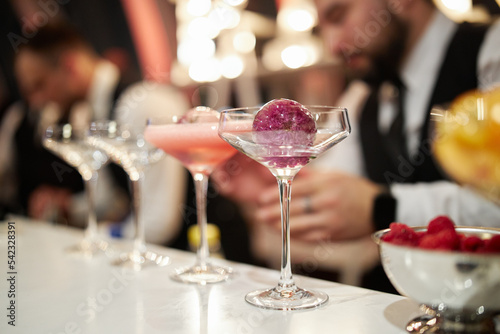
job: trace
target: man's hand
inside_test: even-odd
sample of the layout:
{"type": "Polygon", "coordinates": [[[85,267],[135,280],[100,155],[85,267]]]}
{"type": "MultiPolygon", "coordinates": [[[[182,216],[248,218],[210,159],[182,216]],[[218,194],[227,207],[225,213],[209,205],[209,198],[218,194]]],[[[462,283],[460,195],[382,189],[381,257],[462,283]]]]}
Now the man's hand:
{"type": "Polygon", "coordinates": [[[238,152],[224,164],[220,166],[212,173],[211,178],[220,193],[238,203],[247,204],[256,203],[263,190],[272,186],[276,187],[275,190],[277,193],[277,183],[275,178],[267,168],[258,163],[254,160],[238,152]]]}
{"type": "MultiPolygon", "coordinates": [[[[360,177],[340,172],[322,172],[310,171],[296,178],[292,185],[292,196],[290,208],[290,229],[291,237],[305,241],[354,239],[368,235],[374,231],[374,226],[372,220],[373,203],[374,199],[382,190],[380,186],[360,177]]],[[[259,197],[259,207],[256,213],[256,219],[258,223],[264,223],[274,226],[278,231],[281,227],[281,214],[277,186],[267,188],[259,197]]]]}

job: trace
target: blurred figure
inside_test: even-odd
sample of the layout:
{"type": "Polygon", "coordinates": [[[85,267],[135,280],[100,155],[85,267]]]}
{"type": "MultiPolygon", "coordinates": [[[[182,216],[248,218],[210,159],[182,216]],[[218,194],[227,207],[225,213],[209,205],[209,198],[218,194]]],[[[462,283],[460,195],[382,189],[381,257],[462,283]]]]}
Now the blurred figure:
{"type": "MultiPolygon", "coordinates": [[[[323,159],[322,166],[332,168],[345,150],[356,150],[358,157],[351,155],[350,159],[337,165],[353,174],[344,174],[336,171],[328,174],[309,173],[310,179],[294,183],[294,194],[304,197],[311,196],[312,217],[304,221],[301,213],[295,209],[296,219],[291,233],[305,240],[331,239],[336,240],[360,237],[387,226],[392,221],[401,221],[413,225],[423,225],[438,214],[449,214],[458,224],[469,225],[498,226],[499,208],[455,184],[445,181],[442,173],[435,164],[430,152],[429,121],[430,110],[433,105],[449,102],[462,93],[477,87],[484,88],[500,81],[500,72],[496,73],[497,77],[491,78],[491,65],[500,64],[500,24],[489,26],[477,26],[466,23],[456,24],[437,11],[431,0],[395,1],[373,0],[317,0],[321,29],[330,53],[343,59],[349,76],[363,80],[366,88],[363,105],[358,101],[344,103],[360,105],[350,109],[354,125],[353,136],[333,151],[329,161],[323,159]]],[[[268,203],[269,194],[263,193],[260,199],[262,203],[268,203]]],[[[362,91],[361,85],[356,81],[350,88],[362,91]]],[[[259,216],[270,218],[264,207],[259,216]]]]}
{"type": "MultiPolygon", "coordinates": [[[[392,221],[400,221],[410,225],[424,225],[436,215],[448,214],[458,225],[500,226],[500,208],[468,190],[446,180],[430,155],[429,116],[432,105],[449,102],[462,93],[477,87],[484,88],[500,81],[500,71],[492,73],[490,68],[500,68],[500,24],[484,25],[458,24],[450,20],[437,10],[431,0],[316,0],[321,30],[326,45],[331,54],[343,60],[347,76],[352,81],[338,104],[348,108],[352,124],[352,135],[312,165],[309,171],[300,172],[293,185],[291,207],[291,235],[297,248],[300,260],[313,259],[318,266],[353,268],[359,273],[375,267],[377,255],[375,245],[366,237],[376,230],[386,228],[392,221]],[[345,240],[354,240],[360,247],[351,250],[345,240]],[[329,255],[320,258],[318,251],[329,255]],[[352,263],[351,267],[342,258],[352,263]]],[[[279,250],[271,246],[279,236],[271,236],[270,230],[280,231],[280,208],[275,184],[270,184],[267,189],[255,182],[247,183],[255,196],[251,198],[239,192],[251,172],[247,170],[226,181],[222,191],[236,199],[245,197],[256,227],[260,231],[254,239],[254,249],[264,258],[279,250]]],[[[393,291],[389,286],[373,281],[364,286],[382,290],[393,291]]],[[[380,273],[380,267],[373,270],[380,273]]]]}
{"type": "MultiPolygon", "coordinates": [[[[15,61],[15,72],[22,93],[28,102],[30,111],[26,113],[17,132],[16,137],[19,170],[21,174],[19,179],[21,199],[29,216],[40,220],[47,211],[66,212],[69,216],[84,217],[86,208],[79,174],[57,158],[41,148],[41,135],[48,125],[55,123],[87,124],[93,120],[115,119],[118,123],[133,124],[146,124],[147,118],[187,110],[189,106],[185,98],[173,87],[153,82],[138,81],[132,82],[129,77],[123,76],[117,66],[97,54],[89,43],[70,25],[63,22],[59,22],[41,27],[34,37],[20,45],[15,61]]],[[[147,170],[144,183],[143,210],[146,227],[146,238],[148,242],[165,243],[175,237],[181,227],[185,182],[185,171],[179,163],[167,157],[147,170]]],[[[122,220],[129,210],[129,205],[124,194],[128,194],[128,179],[118,166],[112,164],[100,172],[97,204],[99,202],[98,215],[103,219],[122,220]]],[[[131,224],[125,224],[125,229],[117,233],[128,235],[133,233],[131,224]]]]}

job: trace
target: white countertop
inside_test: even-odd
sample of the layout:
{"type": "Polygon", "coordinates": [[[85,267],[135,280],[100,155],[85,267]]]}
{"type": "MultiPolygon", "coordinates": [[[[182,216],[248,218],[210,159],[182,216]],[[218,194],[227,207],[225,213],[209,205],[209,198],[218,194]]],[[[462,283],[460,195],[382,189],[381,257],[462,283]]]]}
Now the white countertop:
{"type": "Polygon", "coordinates": [[[110,265],[111,258],[104,256],[90,260],[79,259],[64,253],[64,249],[78,242],[83,235],[80,230],[14,219],[16,228],[15,327],[8,324],[9,303],[15,298],[8,298],[9,284],[6,223],[0,223],[0,270],[2,274],[0,281],[0,333],[37,333],[41,334],[82,333],[130,333],[145,334],[168,333],[225,334],[339,333],[346,334],[376,334],[407,333],[404,329],[406,322],[421,314],[417,304],[403,297],[305,277],[295,276],[296,283],[301,287],[327,292],[330,299],[325,306],[312,310],[287,312],[259,309],[245,302],[244,295],[255,289],[275,286],[279,278],[279,272],[258,267],[235,263],[224,263],[233,267],[236,274],[232,281],[204,286],[184,284],[173,281],[168,277],[174,268],[194,264],[195,254],[166,248],[151,247],[171,257],[171,263],[164,267],[148,268],[141,272],[127,271],[110,265]]]}

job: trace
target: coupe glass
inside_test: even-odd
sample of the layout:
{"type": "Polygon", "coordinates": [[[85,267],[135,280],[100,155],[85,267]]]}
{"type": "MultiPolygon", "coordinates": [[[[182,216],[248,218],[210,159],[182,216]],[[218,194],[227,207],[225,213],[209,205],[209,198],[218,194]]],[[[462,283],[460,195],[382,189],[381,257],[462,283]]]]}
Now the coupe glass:
{"type": "Polygon", "coordinates": [[[83,240],[79,243],[68,250],[72,253],[90,258],[101,252],[105,252],[108,247],[108,243],[97,236],[97,221],[95,209],[95,199],[98,176],[98,172],[108,161],[108,156],[103,151],[88,144],[85,140],[89,129],[81,128],[76,128],[68,123],[61,125],[54,125],[47,128],[44,134],[43,141],[44,147],[55,154],[60,157],[70,165],[76,168],[81,175],[84,182],[88,205],[88,221],[83,240]]]}
{"type": "Polygon", "coordinates": [[[242,108],[225,110],[221,114],[219,128],[219,135],[235,148],[268,168],[278,181],[281,208],[282,234],[281,275],[277,286],[273,288],[254,291],[246,295],[246,301],[261,308],[281,310],[296,310],[316,307],[328,301],[328,295],[322,292],[306,290],[298,287],[294,282],[291,269],[289,219],[289,207],[291,195],[291,187],[294,176],[308,163],[347,137],[350,132],[350,127],[347,110],[343,108],[324,106],[306,106],[311,113],[316,123],[317,131],[313,140],[307,141],[299,138],[311,138],[311,134],[300,131],[256,131],[252,130],[253,119],[260,108],[242,108]],[[280,146],[279,142],[287,144],[280,146]],[[266,140],[260,140],[265,136],[266,140]],[[278,139],[273,142],[272,138],[278,139]]]}
{"type": "Polygon", "coordinates": [[[142,183],[145,171],[148,166],[160,160],[164,155],[162,151],[150,145],[144,138],[143,134],[145,126],[134,126],[120,125],[113,121],[93,122],[90,127],[89,141],[93,146],[102,150],[107,153],[112,160],[123,168],[127,174],[131,182],[133,207],[133,216],[135,228],[135,234],[133,250],[123,254],[113,263],[116,265],[127,267],[137,271],[141,270],[147,266],[163,266],[169,263],[169,258],[147,250],[145,239],[145,231],[144,222],[141,215],[141,205],[142,183]]]}
{"type": "Polygon", "coordinates": [[[197,215],[197,223],[200,233],[200,240],[197,251],[197,259],[195,265],[187,268],[180,268],[172,275],[173,279],[181,282],[202,284],[222,282],[228,279],[232,273],[232,268],[216,265],[209,260],[209,247],[207,237],[207,217],[206,212],[208,181],[211,174],[216,167],[238,152],[221,139],[218,135],[219,113],[207,107],[198,107],[184,114],[171,117],[167,119],[151,119],[145,133],[145,138],[150,142],[178,160],[190,171],[195,183],[197,215]]]}

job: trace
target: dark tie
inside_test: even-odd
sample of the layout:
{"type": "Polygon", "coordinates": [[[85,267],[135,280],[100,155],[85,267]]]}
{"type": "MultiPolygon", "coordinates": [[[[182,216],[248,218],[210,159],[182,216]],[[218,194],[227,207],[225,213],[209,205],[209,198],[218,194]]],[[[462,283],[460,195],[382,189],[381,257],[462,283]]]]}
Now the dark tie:
{"type": "Polygon", "coordinates": [[[404,87],[399,79],[393,82],[394,87],[393,92],[396,108],[396,114],[392,123],[387,133],[380,133],[378,125],[379,113],[379,98],[381,86],[377,85],[372,87],[372,92],[366,103],[361,116],[360,125],[360,134],[367,175],[372,181],[380,183],[391,183],[395,181],[402,182],[404,181],[398,170],[402,160],[407,159],[408,155],[406,147],[406,141],[404,133],[404,120],[403,109],[404,87]]]}
{"type": "Polygon", "coordinates": [[[407,145],[404,127],[405,122],[404,119],[404,102],[405,88],[403,83],[398,78],[392,82],[394,89],[393,93],[396,99],[396,113],[393,121],[387,133],[384,137],[385,144],[391,158],[396,164],[399,164],[401,158],[408,159],[407,145]]]}

